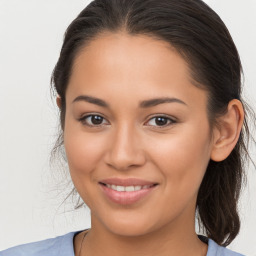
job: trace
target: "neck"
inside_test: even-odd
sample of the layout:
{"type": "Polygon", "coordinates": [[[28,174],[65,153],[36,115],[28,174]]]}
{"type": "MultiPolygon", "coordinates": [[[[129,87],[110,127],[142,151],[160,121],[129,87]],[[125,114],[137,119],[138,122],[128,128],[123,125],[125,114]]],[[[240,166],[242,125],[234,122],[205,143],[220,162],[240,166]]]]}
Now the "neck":
{"type": "Polygon", "coordinates": [[[156,255],[161,256],[177,255],[181,256],[185,255],[206,256],[207,252],[207,245],[200,241],[195,232],[193,223],[176,223],[178,227],[171,227],[171,225],[167,225],[160,229],[147,234],[134,237],[121,236],[111,232],[100,225],[98,225],[92,221],[92,227],[85,237],[83,244],[81,256],[112,256],[117,255],[128,256],[132,255],[137,256],[145,255],[150,256],[156,255]]]}

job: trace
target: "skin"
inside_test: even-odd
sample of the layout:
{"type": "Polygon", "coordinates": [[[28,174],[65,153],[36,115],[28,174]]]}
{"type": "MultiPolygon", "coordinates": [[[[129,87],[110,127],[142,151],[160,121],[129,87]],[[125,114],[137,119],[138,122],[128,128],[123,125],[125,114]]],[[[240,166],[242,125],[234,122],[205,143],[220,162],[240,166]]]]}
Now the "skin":
{"type": "MultiPolygon", "coordinates": [[[[221,124],[211,133],[207,115],[207,92],[194,86],[187,63],[168,43],[145,36],[131,36],[124,33],[105,33],[92,42],[80,52],[75,60],[66,95],[66,111],[64,131],[64,142],[72,180],[78,192],[91,211],[91,228],[84,241],[81,255],[136,255],[156,255],[160,256],[175,255],[207,255],[207,245],[199,240],[195,231],[195,210],[197,194],[208,163],[211,158],[218,162],[226,158],[236,144],[243,121],[243,112],[241,103],[235,100],[230,103],[226,116],[222,117],[221,124]],[[111,177],[126,178],[133,177],[158,183],[154,191],[140,201],[128,206],[120,205],[109,201],[100,189],[98,181],[111,177]],[[139,107],[141,101],[164,97],[175,98],[183,102],[168,102],[149,107],[139,107]],[[74,101],[80,95],[85,95],[98,98],[106,102],[110,107],[102,107],[84,100],[74,101]],[[102,124],[92,126],[90,117],[84,118],[90,114],[103,117],[102,124]],[[166,125],[162,126],[156,122],[156,116],[165,116],[166,125]]],[[[81,244],[83,232],[74,238],[74,249],[77,256],[81,244]]],[[[61,99],[57,98],[59,107],[61,99]]]]}

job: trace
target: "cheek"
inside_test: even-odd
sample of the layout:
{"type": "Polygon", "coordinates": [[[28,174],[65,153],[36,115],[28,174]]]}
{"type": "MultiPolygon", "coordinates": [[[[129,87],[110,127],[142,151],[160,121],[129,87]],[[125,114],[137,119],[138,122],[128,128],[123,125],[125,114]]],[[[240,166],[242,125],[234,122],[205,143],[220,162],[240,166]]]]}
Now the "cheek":
{"type": "Polygon", "coordinates": [[[96,133],[86,133],[80,130],[84,128],[80,126],[68,126],[67,124],[64,134],[64,143],[68,161],[70,170],[71,176],[81,178],[81,177],[89,174],[96,166],[102,158],[104,147],[106,144],[104,137],[96,133]]]}
{"type": "Polygon", "coordinates": [[[209,135],[206,128],[204,132],[197,129],[196,126],[187,127],[178,133],[174,133],[169,136],[169,139],[154,142],[159,146],[152,147],[154,162],[162,172],[167,191],[171,194],[175,191],[181,198],[186,195],[195,195],[200,185],[210,159],[210,152],[209,135]]]}
{"type": "Polygon", "coordinates": [[[70,174],[71,178],[76,189],[81,197],[82,197],[85,204],[89,206],[89,208],[93,208],[94,200],[92,200],[95,189],[95,185],[96,179],[94,171],[100,163],[102,158],[103,147],[105,143],[104,138],[98,135],[85,133],[72,128],[67,128],[64,134],[64,143],[67,156],[70,174]]]}

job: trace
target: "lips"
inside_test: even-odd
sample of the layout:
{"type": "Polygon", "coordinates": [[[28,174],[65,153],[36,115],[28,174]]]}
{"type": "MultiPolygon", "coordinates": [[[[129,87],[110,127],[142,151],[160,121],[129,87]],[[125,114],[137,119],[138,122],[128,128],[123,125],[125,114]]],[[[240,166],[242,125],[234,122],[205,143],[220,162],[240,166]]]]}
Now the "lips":
{"type": "Polygon", "coordinates": [[[123,192],[127,192],[138,191],[138,190],[150,188],[150,187],[154,185],[146,185],[142,186],[138,185],[134,186],[125,186],[115,185],[105,184],[107,187],[112,189],[116,191],[123,192]]]}
{"type": "Polygon", "coordinates": [[[117,203],[118,204],[125,205],[132,204],[144,198],[148,195],[152,193],[151,192],[155,190],[155,189],[158,184],[153,182],[138,179],[134,178],[124,179],[114,178],[110,178],[112,179],[106,179],[99,182],[99,184],[105,196],[113,202],[117,203]]]}

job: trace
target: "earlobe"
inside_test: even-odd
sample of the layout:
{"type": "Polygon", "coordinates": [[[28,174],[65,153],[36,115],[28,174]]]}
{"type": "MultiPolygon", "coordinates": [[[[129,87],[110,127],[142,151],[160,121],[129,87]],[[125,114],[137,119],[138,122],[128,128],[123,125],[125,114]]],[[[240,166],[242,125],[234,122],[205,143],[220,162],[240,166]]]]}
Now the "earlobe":
{"type": "Polygon", "coordinates": [[[60,110],[61,108],[61,97],[58,95],[56,99],[57,106],[58,106],[60,110]]]}
{"type": "Polygon", "coordinates": [[[224,115],[218,118],[218,125],[215,129],[214,136],[213,146],[211,154],[211,160],[218,162],[225,160],[233,150],[239,138],[243,123],[244,119],[244,110],[241,101],[236,99],[231,100],[228,105],[227,111],[224,115]]]}

